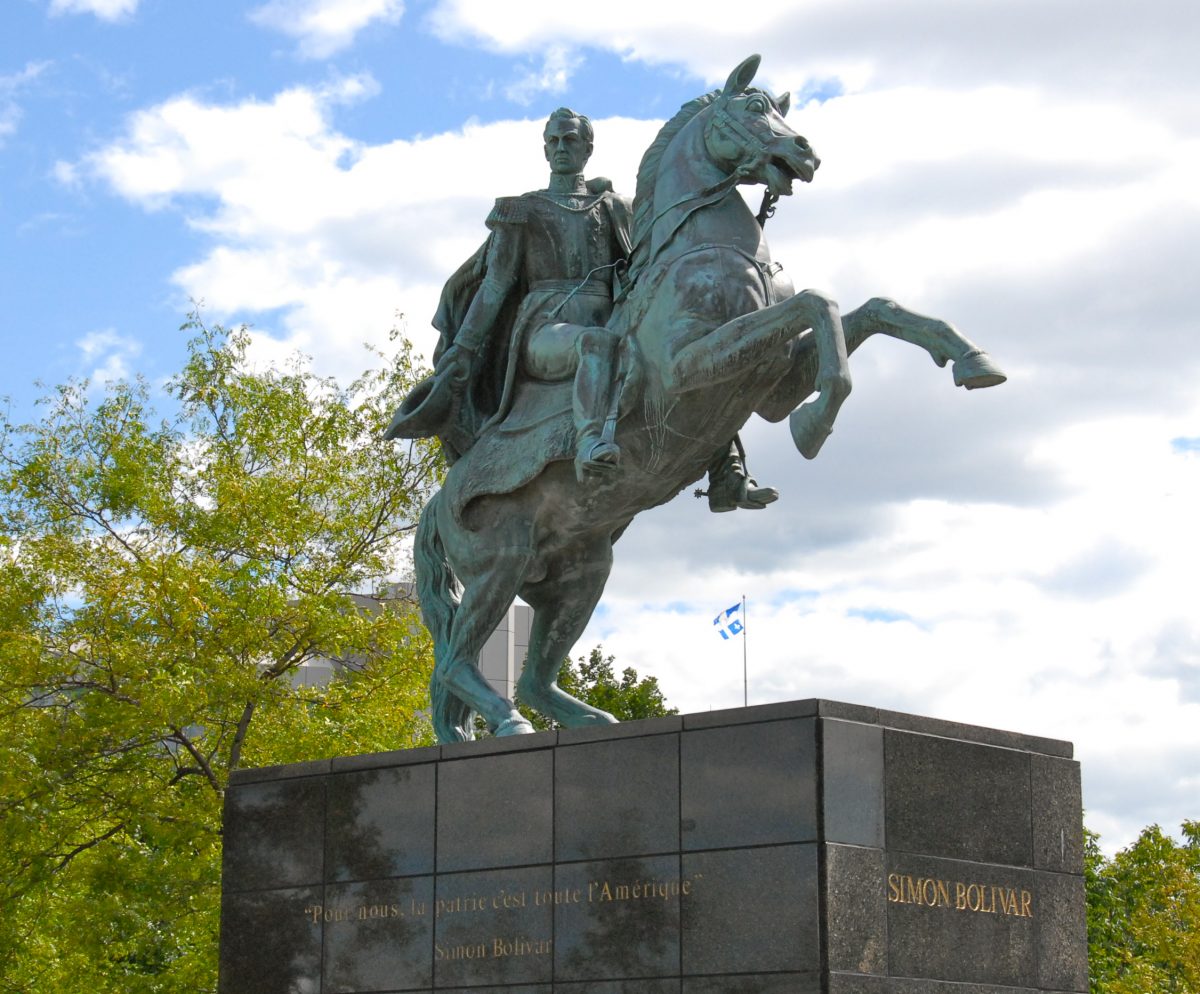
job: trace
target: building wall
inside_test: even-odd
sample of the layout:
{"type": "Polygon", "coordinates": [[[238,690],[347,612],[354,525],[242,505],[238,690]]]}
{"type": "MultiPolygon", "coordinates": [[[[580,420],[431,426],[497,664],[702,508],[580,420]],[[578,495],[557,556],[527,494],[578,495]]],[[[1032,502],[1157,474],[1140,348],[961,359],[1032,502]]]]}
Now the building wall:
{"type": "MultiPolygon", "coordinates": [[[[532,608],[515,602],[509,609],[501,623],[487,641],[480,653],[479,665],[484,675],[497,692],[509,699],[513,697],[517,680],[521,674],[528,649],[530,628],[532,621],[532,608]]],[[[326,686],[343,663],[326,658],[318,658],[304,663],[294,672],[293,683],[298,686],[326,686]]],[[[397,585],[396,596],[412,596],[412,584],[397,585]]],[[[355,597],[363,611],[373,609],[376,602],[370,599],[355,597]]]]}

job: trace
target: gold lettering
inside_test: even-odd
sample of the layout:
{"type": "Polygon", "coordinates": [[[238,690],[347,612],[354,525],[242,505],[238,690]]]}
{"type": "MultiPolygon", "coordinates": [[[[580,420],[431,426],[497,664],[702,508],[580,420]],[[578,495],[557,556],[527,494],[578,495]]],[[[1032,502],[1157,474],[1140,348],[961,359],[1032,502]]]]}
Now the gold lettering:
{"type": "Polygon", "coordinates": [[[947,885],[948,881],[936,880],[936,890],[937,904],[940,906],[949,906],[950,899],[947,885]]]}
{"type": "Polygon", "coordinates": [[[966,885],[960,881],[956,883],[956,891],[955,906],[957,910],[965,910],[967,906],[966,885]]]}
{"type": "Polygon", "coordinates": [[[321,905],[313,905],[304,907],[304,915],[311,917],[311,924],[317,924],[321,921],[323,909],[321,905]]]}
{"type": "Polygon", "coordinates": [[[904,899],[903,903],[918,903],[918,890],[912,875],[906,875],[903,877],[904,899]]]}
{"type": "Polygon", "coordinates": [[[1026,917],[1033,917],[1032,908],[1031,909],[1032,896],[1031,892],[1023,889],[1021,892],[1021,916],[1026,917]]]}

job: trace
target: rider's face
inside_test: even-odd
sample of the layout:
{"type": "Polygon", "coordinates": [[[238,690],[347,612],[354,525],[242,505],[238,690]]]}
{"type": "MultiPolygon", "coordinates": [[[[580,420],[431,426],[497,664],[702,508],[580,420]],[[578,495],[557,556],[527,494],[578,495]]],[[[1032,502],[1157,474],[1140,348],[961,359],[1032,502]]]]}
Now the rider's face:
{"type": "Polygon", "coordinates": [[[560,174],[576,174],[581,173],[592,151],[592,144],[586,141],[579,130],[578,121],[574,119],[555,119],[549,123],[544,134],[546,159],[550,165],[552,172],[560,174]]]}

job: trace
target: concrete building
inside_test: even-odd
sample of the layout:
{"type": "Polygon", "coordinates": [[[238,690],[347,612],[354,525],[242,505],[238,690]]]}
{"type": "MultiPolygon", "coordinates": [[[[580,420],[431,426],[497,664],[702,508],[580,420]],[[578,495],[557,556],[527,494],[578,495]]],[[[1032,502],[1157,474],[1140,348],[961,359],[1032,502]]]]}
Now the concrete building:
{"type": "MultiPolygon", "coordinates": [[[[512,698],[527,655],[532,615],[532,609],[526,605],[517,603],[509,607],[504,619],[487,641],[480,653],[480,669],[498,693],[507,698],[512,698]]],[[[295,671],[293,682],[298,686],[326,686],[337,670],[354,663],[322,657],[305,662],[295,671]]],[[[397,584],[396,598],[414,597],[412,584],[397,584]]],[[[362,610],[373,610],[377,602],[372,599],[351,595],[362,610]]]]}

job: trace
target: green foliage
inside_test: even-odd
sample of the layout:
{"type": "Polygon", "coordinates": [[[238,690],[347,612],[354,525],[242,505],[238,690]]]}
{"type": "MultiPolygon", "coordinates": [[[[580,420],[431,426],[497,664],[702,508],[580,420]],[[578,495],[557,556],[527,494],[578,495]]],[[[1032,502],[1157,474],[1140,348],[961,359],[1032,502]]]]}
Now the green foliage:
{"type": "MultiPolygon", "coordinates": [[[[618,681],[614,667],[615,656],[604,657],[602,646],[596,646],[587,657],[580,656],[574,664],[569,658],[563,663],[556,682],[564,691],[589,704],[609,712],[622,721],[676,714],[678,709],[668,707],[655,677],[639,678],[635,668],[626,667],[618,681]]],[[[554,726],[541,715],[522,710],[538,730],[544,730],[554,726]]]]}
{"type": "Polygon", "coordinates": [[[86,382],[62,386],[44,401],[41,419],[28,425],[0,424],[0,992],[195,992],[215,990],[222,795],[232,769],[421,744],[432,737],[418,710],[423,704],[432,653],[410,606],[347,591],[379,591],[396,570],[403,542],[442,469],[435,447],[382,442],[382,429],[418,374],[405,350],[346,389],[314,376],[299,359],[281,371],[254,371],[246,333],[205,327],[194,317],[187,364],[168,386],[175,414],[159,420],[144,382],[114,384],[96,398],[86,382]],[[343,675],[324,688],[296,686],[297,668],[319,656],[344,661],[343,675]]]}
{"type": "Polygon", "coordinates": [[[1200,994],[1200,822],[1186,821],[1182,824],[1183,843],[1177,843],[1156,825],[1146,828],[1132,845],[1108,860],[1099,849],[1097,836],[1087,833],[1085,860],[1090,978],[1092,994],[1200,994]]]}

